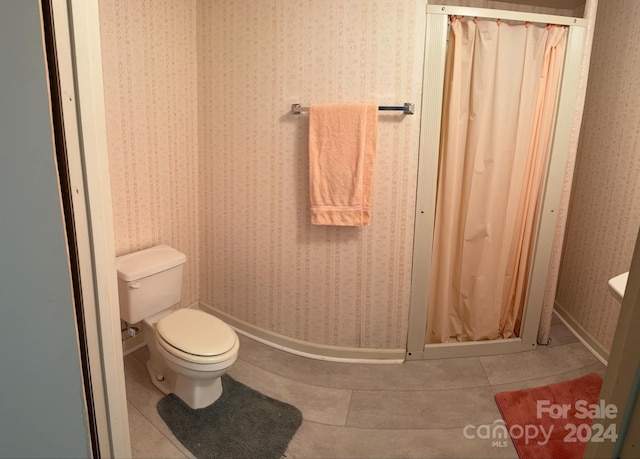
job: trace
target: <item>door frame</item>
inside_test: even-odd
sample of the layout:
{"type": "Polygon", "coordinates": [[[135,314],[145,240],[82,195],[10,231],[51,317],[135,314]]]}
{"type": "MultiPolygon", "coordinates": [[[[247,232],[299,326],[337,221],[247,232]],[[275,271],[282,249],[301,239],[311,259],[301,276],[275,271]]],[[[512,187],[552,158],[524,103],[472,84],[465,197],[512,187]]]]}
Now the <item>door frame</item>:
{"type": "Polygon", "coordinates": [[[102,68],[98,0],[52,0],[53,21],[57,55],[63,118],[78,251],[78,258],[86,329],[85,330],[99,444],[99,454],[103,457],[131,457],[129,429],[115,261],[115,243],[108,158],[102,68]]]}
{"type": "Polygon", "coordinates": [[[570,145],[573,120],[577,99],[584,45],[588,23],[586,19],[489,9],[427,5],[427,25],[426,29],[422,110],[414,236],[411,294],[406,360],[413,360],[502,354],[529,350],[537,346],[537,337],[554,240],[558,207],[561,201],[563,180],[570,145]],[[521,337],[493,341],[435,344],[426,344],[428,285],[434,231],[442,107],[449,15],[564,25],[569,28],[551,146],[534,240],[532,262],[523,314],[521,337]]]}

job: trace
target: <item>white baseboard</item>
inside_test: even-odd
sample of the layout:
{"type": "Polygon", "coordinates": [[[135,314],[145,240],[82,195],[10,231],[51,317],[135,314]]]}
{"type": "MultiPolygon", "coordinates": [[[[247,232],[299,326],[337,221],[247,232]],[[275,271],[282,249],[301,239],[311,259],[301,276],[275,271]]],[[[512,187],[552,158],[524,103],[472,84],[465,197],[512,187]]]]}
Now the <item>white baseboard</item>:
{"type": "Polygon", "coordinates": [[[596,358],[606,366],[608,363],[609,351],[592,335],[564,308],[555,300],[554,314],[578,339],[596,358]]]}
{"type": "Polygon", "coordinates": [[[123,356],[130,354],[141,348],[145,345],[145,339],[144,335],[142,331],[140,331],[133,337],[129,337],[122,341],[123,352],[123,356]]]}
{"type": "Polygon", "coordinates": [[[235,318],[205,303],[200,303],[200,309],[217,317],[224,321],[239,333],[269,346],[300,356],[320,360],[347,363],[390,364],[403,363],[406,349],[386,349],[356,348],[326,345],[307,342],[269,331],[235,318]]]}

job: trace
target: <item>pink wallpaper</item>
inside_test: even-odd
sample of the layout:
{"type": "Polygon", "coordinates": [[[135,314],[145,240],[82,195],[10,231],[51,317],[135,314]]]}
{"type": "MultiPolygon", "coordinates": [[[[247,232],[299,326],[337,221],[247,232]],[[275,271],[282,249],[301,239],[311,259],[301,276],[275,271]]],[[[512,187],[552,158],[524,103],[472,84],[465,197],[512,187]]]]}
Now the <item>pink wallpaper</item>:
{"type": "MultiPolygon", "coordinates": [[[[579,10],[588,23],[584,39],[576,99],[571,127],[569,147],[562,185],[562,192],[557,211],[557,218],[550,263],[548,268],[546,288],[544,293],[543,306],[539,326],[537,342],[541,344],[548,344],[550,340],[551,325],[556,304],[555,300],[557,291],[562,252],[566,234],[568,214],[574,175],[576,158],[581,127],[584,113],[586,93],[596,17],[598,0],[587,0],[586,4],[579,10]]],[[[577,11],[575,16],[581,16],[577,11]]]]}
{"type": "Polygon", "coordinates": [[[380,114],[371,226],[363,228],[311,226],[308,207],[307,146],[308,115],[290,115],[291,103],[359,102],[385,104],[420,103],[425,19],[424,1],[280,0],[224,0],[198,3],[198,61],[201,235],[201,300],[240,319],[284,335],[316,343],[375,348],[405,348],[407,325],[420,115],[380,114]]]}
{"type": "Polygon", "coordinates": [[[613,2],[601,2],[597,15],[582,131],[578,149],[574,182],[556,300],[561,307],[606,349],[611,349],[620,308],[607,289],[608,279],[629,269],[632,253],[640,222],[640,133],[637,128],[640,120],[640,87],[636,76],[640,70],[640,32],[633,19],[640,18],[640,4],[632,0],[617,0],[613,2]]]}
{"type": "MultiPolygon", "coordinates": [[[[122,254],[163,242],[187,253],[182,306],[199,300],[247,322],[290,337],[316,343],[375,348],[405,348],[407,328],[422,83],[425,10],[425,0],[147,0],[100,0],[105,90],[117,253],[122,254]],[[380,113],[371,226],[363,228],[316,227],[309,224],[307,166],[308,115],[290,115],[290,104],[299,103],[356,102],[387,104],[416,103],[417,114],[380,113]]],[[[480,6],[499,8],[505,4],[482,1],[480,6]]],[[[529,11],[550,12],[529,7],[515,7],[529,11]]]]}
{"type": "Polygon", "coordinates": [[[117,256],[161,243],[170,245],[187,254],[184,276],[182,306],[198,300],[198,211],[197,152],[196,12],[195,1],[155,0],[151,1],[99,0],[107,130],[117,256]]]}

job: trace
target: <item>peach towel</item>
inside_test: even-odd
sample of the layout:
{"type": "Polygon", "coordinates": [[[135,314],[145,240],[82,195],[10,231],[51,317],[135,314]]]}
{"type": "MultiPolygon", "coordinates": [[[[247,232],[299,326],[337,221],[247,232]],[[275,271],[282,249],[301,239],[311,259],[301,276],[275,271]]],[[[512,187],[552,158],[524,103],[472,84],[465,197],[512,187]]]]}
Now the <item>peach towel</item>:
{"type": "Polygon", "coordinates": [[[309,133],[309,172],[311,215],[311,223],[318,225],[364,226],[369,224],[371,213],[371,199],[374,157],[375,158],[378,110],[376,105],[358,104],[324,104],[310,106],[309,133]]]}

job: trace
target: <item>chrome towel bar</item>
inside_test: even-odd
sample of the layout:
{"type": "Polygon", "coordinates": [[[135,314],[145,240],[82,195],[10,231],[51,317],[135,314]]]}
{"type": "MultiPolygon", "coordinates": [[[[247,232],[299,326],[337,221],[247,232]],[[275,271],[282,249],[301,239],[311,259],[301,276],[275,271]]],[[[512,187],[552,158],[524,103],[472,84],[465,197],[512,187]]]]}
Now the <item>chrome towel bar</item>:
{"type": "MultiPolygon", "coordinates": [[[[378,111],[401,111],[405,114],[413,115],[415,106],[413,103],[406,103],[401,106],[378,106],[378,111]]],[[[291,113],[296,115],[309,111],[309,107],[305,107],[298,103],[291,104],[291,113]]]]}

